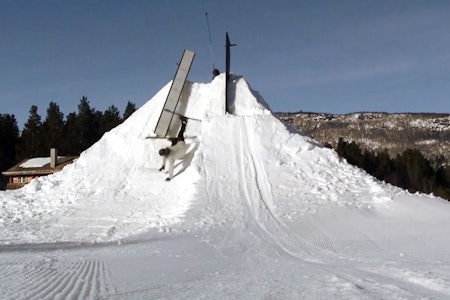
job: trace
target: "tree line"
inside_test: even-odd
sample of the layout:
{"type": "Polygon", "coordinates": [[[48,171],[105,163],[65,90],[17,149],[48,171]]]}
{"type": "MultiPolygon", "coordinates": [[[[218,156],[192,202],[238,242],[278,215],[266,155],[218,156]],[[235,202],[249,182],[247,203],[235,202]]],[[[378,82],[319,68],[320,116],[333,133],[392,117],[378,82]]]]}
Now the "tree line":
{"type": "Polygon", "coordinates": [[[0,171],[4,171],[19,162],[26,158],[39,157],[48,157],[50,148],[57,148],[60,155],[69,156],[76,156],[99,140],[104,133],[110,130],[118,125],[130,116],[136,109],[136,105],[128,100],[122,117],[118,108],[113,105],[109,106],[104,112],[99,111],[91,107],[87,97],[83,96],[78,105],[78,112],[74,112],[70,113],[65,117],[61,111],[58,104],[54,102],[50,102],[46,112],[46,116],[43,120],[38,112],[38,106],[32,105],[29,111],[29,116],[20,134],[16,120],[14,115],[6,114],[0,114],[0,171]]]}
{"type": "Polygon", "coordinates": [[[437,196],[450,200],[450,167],[441,165],[435,168],[432,167],[433,163],[422,155],[421,151],[414,149],[408,149],[394,158],[390,157],[387,150],[376,153],[369,150],[362,150],[361,147],[354,142],[347,142],[341,137],[338,142],[336,149],[338,155],[346,159],[349,163],[359,167],[378,179],[407,190],[411,192],[420,192],[428,194],[432,193],[437,196]]]}
{"type": "MultiPolygon", "coordinates": [[[[28,118],[20,135],[15,116],[8,114],[0,114],[0,171],[4,171],[22,160],[26,158],[49,156],[49,148],[58,148],[59,154],[67,156],[78,155],[99,140],[104,133],[117,126],[131,115],[136,109],[135,104],[128,102],[122,117],[117,107],[111,105],[104,112],[98,111],[91,107],[87,97],[83,96],[78,106],[78,112],[72,112],[65,117],[55,102],[50,101],[44,121],[39,114],[37,106],[33,105],[30,109],[28,118]]],[[[425,158],[419,150],[409,149],[393,158],[390,157],[387,150],[377,153],[367,150],[363,150],[354,142],[349,143],[340,137],[336,149],[338,154],[352,164],[361,168],[378,179],[413,192],[432,193],[443,198],[450,200],[450,167],[439,166],[433,169],[432,162],[425,158]]]]}

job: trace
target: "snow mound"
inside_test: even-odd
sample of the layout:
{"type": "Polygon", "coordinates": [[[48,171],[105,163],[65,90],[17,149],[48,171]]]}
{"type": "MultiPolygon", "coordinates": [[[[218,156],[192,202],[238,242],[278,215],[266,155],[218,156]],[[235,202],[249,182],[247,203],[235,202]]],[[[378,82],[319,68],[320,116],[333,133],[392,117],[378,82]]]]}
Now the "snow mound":
{"type": "Polygon", "coordinates": [[[449,235],[450,203],[427,195],[410,194],[375,180],[364,172],[340,159],[334,151],[289,128],[274,116],[260,95],[240,76],[232,76],[229,93],[235,100],[230,106],[231,114],[224,114],[224,74],[209,83],[187,83],[181,98],[189,105],[177,108],[190,118],[186,132],[191,151],[176,167],[173,181],[164,182],[166,175],[158,172],[161,162],[156,152],[168,141],[146,138],[154,129],[170,86],[166,85],[148,102],[121,125],[107,133],[75,162],[57,174],[39,178],[20,190],[0,192],[0,265],[4,271],[0,275],[0,289],[7,299],[28,298],[68,298],[78,295],[83,298],[172,299],[198,298],[281,299],[448,299],[450,295],[449,235]]]}
{"type": "Polygon", "coordinates": [[[210,83],[196,83],[188,82],[181,97],[189,104],[183,108],[185,115],[202,121],[190,120],[185,134],[190,137],[191,151],[175,170],[178,175],[169,183],[164,182],[165,175],[157,171],[161,162],[157,151],[168,144],[166,140],[146,139],[153,133],[170,86],[170,82],[122,124],[104,135],[97,143],[82,153],[76,161],[58,173],[36,179],[20,190],[0,192],[0,223],[3,228],[0,239],[4,243],[15,243],[77,241],[112,241],[142,233],[154,227],[160,230],[192,229],[212,226],[241,217],[237,222],[243,225],[251,214],[255,226],[264,227],[264,220],[271,219],[276,225],[268,235],[275,236],[285,223],[299,216],[335,207],[368,208],[390,200],[400,191],[376,181],[360,170],[340,160],[334,151],[323,147],[313,140],[290,129],[273,115],[261,96],[251,88],[243,77],[233,75],[230,87],[235,100],[231,105],[233,114],[223,114],[224,74],[220,74],[210,83]]]}

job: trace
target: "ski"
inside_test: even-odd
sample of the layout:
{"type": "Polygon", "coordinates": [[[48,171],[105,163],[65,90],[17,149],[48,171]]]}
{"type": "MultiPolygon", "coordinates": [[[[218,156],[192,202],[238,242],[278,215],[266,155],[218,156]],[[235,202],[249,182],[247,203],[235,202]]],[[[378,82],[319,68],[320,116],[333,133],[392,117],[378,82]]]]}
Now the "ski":
{"type": "Polygon", "coordinates": [[[177,112],[172,111],[168,109],[164,108],[163,110],[169,112],[178,116],[183,117],[187,119],[201,122],[203,120],[195,118],[186,116],[181,114],[177,112]]]}
{"type": "MultiPolygon", "coordinates": [[[[145,139],[157,139],[168,140],[172,137],[168,137],[152,136],[146,136],[145,139]]],[[[185,139],[196,139],[199,137],[195,136],[186,136],[185,139]]]]}

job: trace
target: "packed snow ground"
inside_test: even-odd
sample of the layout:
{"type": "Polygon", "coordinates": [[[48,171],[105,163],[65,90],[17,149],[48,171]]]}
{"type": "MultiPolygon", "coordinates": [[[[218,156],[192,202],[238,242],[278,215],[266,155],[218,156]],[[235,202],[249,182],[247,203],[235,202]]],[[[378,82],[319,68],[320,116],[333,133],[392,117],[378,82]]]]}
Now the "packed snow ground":
{"type": "Polygon", "coordinates": [[[292,130],[274,117],[260,95],[252,90],[243,77],[234,76],[231,88],[234,97],[233,114],[223,114],[224,74],[209,83],[189,83],[182,96],[189,105],[178,108],[186,115],[203,121],[189,120],[186,134],[190,148],[188,156],[177,164],[173,181],[164,182],[166,175],[158,171],[161,161],[157,149],[167,145],[167,141],[147,138],[153,132],[170,85],[165,87],[121,125],[104,135],[101,140],[83,153],[77,161],[60,172],[34,181],[20,190],[0,192],[0,299],[80,298],[109,299],[195,298],[201,299],[447,299],[450,295],[450,204],[432,196],[410,194],[380,182],[340,159],[335,152],[292,130]]]}

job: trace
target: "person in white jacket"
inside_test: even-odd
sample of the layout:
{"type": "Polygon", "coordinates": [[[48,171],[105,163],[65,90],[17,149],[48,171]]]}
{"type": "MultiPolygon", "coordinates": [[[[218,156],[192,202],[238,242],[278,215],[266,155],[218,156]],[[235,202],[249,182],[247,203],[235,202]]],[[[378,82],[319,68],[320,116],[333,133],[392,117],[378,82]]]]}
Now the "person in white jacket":
{"type": "Polygon", "coordinates": [[[159,149],[159,155],[163,157],[163,161],[162,166],[159,171],[167,170],[169,175],[166,179],[166,181],[170,181],[173,177],[174,161],[181,159],[186,155],[188,149],[188,145],[186,145],[184,138],[184,132],[186,128],[187,122],[187,118],[183,117],[180,117],[182,124],[179,132],[177,138],[171,138],[170,141],[172,142],[171,146],[165,148],[159,149]]]}

